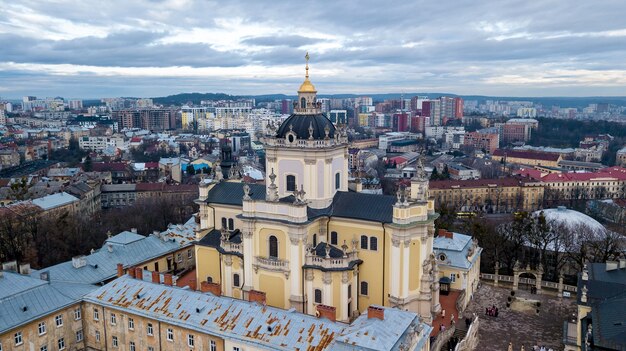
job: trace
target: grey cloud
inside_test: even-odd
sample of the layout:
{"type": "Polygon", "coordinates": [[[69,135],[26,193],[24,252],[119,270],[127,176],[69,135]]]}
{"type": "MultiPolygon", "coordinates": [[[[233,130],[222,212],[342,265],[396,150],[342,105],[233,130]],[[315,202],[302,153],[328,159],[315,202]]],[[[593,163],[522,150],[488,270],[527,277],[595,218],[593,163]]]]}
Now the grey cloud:
{"type": "Polygon", "coordinates": [[[320,39],[307,37],[296,35],[288,35],[286,36],[265,36],[249,38],[242,41],[244,44],[260,46],[278,46],[299,47],[310,44],[312,44],[327,41],[324,39],[320,39]]]}

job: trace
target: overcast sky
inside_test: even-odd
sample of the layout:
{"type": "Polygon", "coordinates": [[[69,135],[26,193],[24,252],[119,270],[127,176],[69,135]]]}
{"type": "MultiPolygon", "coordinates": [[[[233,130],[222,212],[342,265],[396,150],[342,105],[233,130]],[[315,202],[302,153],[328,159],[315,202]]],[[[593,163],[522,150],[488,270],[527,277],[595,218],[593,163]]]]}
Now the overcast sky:
{"type": "Polygon", "coordinates": [[[444,0],[436,1],[404,0],[400,1],[340,0],[319,1],[141,0],[54,0],[0,0],[0,96],[13,98],[25,95],[76,97],[135,96],[141,97],[160,96],[184,92],[223,92],[233,94],[295,93],[304,75],[304,54],[310,52],[311,79],[321,94],[343,93],[436,92],[506,96],[577,96],[626,95],[626,1],[533,0],[517,1],[444,0]]]}

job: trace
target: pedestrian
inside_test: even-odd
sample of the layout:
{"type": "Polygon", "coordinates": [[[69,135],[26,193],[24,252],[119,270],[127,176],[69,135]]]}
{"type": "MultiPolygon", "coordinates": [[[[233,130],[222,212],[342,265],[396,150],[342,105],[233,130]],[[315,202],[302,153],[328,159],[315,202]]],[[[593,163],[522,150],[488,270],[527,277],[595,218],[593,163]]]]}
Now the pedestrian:
{"type": "Polygon", "coordinates": [[[454,324],[455,322],[454,314],[452,313],[450,317],[451,321],[451,324],[454,324]]]}
{"type": "Polygon", "coordinates": [[[442,309],[442,318],[445,318],[445,311],[446,313],[445,309],[442,309]]]}
{"type": "Polygon", "coordinates": [[[496,307],[494,316],[497,317],[498,317],[498,312],[499,314],[498,308],[496,307]]]}

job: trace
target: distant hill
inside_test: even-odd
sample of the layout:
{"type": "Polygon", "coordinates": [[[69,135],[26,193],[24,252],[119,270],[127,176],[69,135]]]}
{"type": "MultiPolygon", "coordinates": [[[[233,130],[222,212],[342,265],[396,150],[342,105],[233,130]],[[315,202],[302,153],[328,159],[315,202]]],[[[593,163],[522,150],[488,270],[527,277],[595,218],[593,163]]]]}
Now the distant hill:
{"type": "MultiPolygon", "coordinates": [[[[505,101],[509,100],[526,101],[530,101],[547,107],[551,106],[572,107],[582,108],[594,103],[608,103],[616,105],[626,106],[626,96],[622,97],[504,97],[473,95],[460,95],[442,92],[444,93],[409,93],[363,94],[322,94],[318,96],[321,98],[336,98],[340,99],[349,98],[353,98],[361,96],[369,96],[376,102],[381,102],[390,99],[398,99],[402,96],[409,98],[416,96],[426,96],[432,99],[442,96],[459,96],[466,100],[476,100],[481,103],[487,100],[500,100],[505,101]]],[[[190,102],[194,104],[199,104],[203,100],[224,100],[248,98],[254,98],[257,102],[265,102],[286,99],[295,99],[296,95],[275,94],[255,95],[232,95],[221,93],[183,93],[164,97],[156,97],[152,99],[156,104],[171,105],[182,105],[190,102]]]]}

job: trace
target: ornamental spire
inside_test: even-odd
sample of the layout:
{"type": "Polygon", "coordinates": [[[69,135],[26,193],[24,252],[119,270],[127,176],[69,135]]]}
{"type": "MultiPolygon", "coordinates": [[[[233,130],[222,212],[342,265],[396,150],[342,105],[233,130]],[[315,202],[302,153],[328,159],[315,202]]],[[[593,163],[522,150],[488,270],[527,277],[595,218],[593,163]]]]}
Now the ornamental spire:
{"type": "Polygon", "coordinates": [[[310,58],[309,55],[308,51],[307,50],[305,57],[306,64],[305,69],[306,71],[305,78],[307,78],[308,80],[309,76],[309,72],[308,74],[309,69],[308,62],[310,58]]]}

